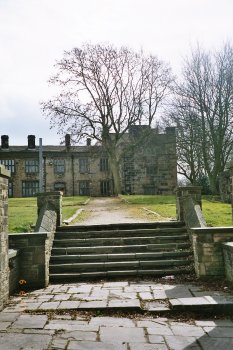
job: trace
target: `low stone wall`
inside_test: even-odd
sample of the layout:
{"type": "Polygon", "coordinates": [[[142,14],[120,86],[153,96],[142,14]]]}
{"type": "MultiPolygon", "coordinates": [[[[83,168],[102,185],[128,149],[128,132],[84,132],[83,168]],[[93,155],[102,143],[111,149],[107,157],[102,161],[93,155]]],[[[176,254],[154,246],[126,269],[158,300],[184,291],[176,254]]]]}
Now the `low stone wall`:
{"type": "Polygon", "coordinates": [[[233,227],[206,227],[204,228],[194,228],[190,229],[192,236],[194,254],[195,266],[195,270],[198,277],[202,277],[217,276],[221,277],[225,276],[224,256],[223,251],[223,243],[233,241],[233,227]]]}
{"type": "Polygon", "coordinates": [[[18,252],[17,250],[9,249],[9,256],[8,254],[9,260],[9,267],[10,271],[9,282],[9,294],[11,295],[16,291],[19,289],[19,285],[20,277],[19,279],[20,267],[20,263],[19,259],[18,252]]]}
{"type": "Polygon", "coordinates": [[[0,165],[0,312],[8,299],[9,293],[9,277],[8,254],[8,236],[7,231],[8,233],[8,180],[10,176],[10,171],[6,170],[4,166],[0,165]]]}
{"type": "Polygon", "coordinates": [[[225,273],[226,277],[229,281],[233,282],[233,242],[223,243],[223,253],[224,257],[225,273]]]}
{"type": "Polygon", "coordinates": [[[183,217],[185,222],[188,229],[194,227],[207,227],[207,225],[204,217],[199,203],[195,203],[194,199],[190,196],[188,196],[183,198],[183,217]]]}
{"type": "Polygon", "coordinates": [[[49,261],[53,239],[54,239],[54,233],[50,232],[38,233],[25,233],[9,234],[9,247],[12,249],[18,250],[19,266],[19,275],[18,277],[19,281],[26,281],[21,283],[24,289],[41,288],[47,286],[49,282],[49,261]]]}

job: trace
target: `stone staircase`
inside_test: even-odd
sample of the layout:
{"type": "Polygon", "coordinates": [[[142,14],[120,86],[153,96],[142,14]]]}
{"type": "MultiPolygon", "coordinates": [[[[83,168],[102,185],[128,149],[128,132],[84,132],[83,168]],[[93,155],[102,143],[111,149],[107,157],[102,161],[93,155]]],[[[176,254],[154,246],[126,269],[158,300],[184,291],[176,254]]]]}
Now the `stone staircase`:
{"type": "Polygon", "coordinates": [[[94,225],[90,226],[67,226],[59,227],[55,235],[50,262],[50,281],[55,282],[79,280],[82,278],[92,278],[97,277],[102,278],[122,276],[124,277],[145,275],[160,276],[188,273],[193,269],[193,254],[191,250],[191,246],[186,228],[183,222],[165,222],[125,224],[94,225]]]}

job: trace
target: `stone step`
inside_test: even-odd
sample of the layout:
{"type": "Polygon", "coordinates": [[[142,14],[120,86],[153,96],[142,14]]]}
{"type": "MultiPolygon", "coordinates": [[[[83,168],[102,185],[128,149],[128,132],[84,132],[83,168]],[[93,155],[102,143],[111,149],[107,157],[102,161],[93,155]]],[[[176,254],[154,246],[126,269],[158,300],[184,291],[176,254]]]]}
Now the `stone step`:
{"type": "Polygon", "coordinates": [[[182,243],[178,242],[176,243],[150,244],[133,244],[125,245],[93,246],[71,247],[53,247],[52,251],[52,255],[57,255],[62,254],[60,255],[77,254],[98,254],[105,253],[103,254],[116,253],[121,253],[152,252],[179,251],[183,249],[189,249],[191,245],[190,242],[182,243]]]}
{"type": "Polygon", "coordinates": [[[125,270],[97,271],[93,272],[67,273],[50,273],[50,282],[61,281],[73,281],[77,280],[78,281],[82,279],[103,278],[122,276],[126,277],[127,276],[152,276],[157,277],[161,276],[174,275],[190,273],[190,267],[182,267],[177,268],[157,269],[133,269],[125,270]]]}
{"type": "Polygon", "coordinates": [[[189,238],[188,234],[179,234],[181,235],[166,236],[162,236],[150,237],[152,236],[144,237],[120,237],[98,238],[76,239],[54,239],[54,247],[58,247],[60,246],[65,247],[70,247],[74,246],[78,247],[83,246],[100,246],[109,245],[110,242],[113,245],[128,245],[132,244],[136,242],[139,244],[150,244],[163,243],[167,242],[168,243],[183,242],[188,240],[189,238]]]}
{"type": "Polygon", "coordinates": [[[52,255],[50,261],[50,277],[51,281],[66,281],[79,280],[83,278],[101,278],[119,276],[136,276],[145,275],[160,276],[190,272],[193,266],[193,258],[188,234],[183,222],[158,222],[154,223],[120,224],[103,225],[58,227],[53,244],[52,255]]]}
{"type": "Polygon", "coordinates": [[[102,261],[113,261],[138,260],[136,259],[145,260],[149,260],[173,258],[182,257],[192,257],[192,253],[189,249],[184,251],[159,252],[151,253],[152,252],[137,253],[129,253],[107,254],[94,254],[62,255],[52,255],[50,259],[51,264],[71,262],[74,263],[82,261],[92,261],[90,262],[97,261],[95,262],[102,261]]]}
{"type": "Polygon", "coordinates": [[[118,230],[116,229],[122,230],[146,228],[173,227],[180,227],[185,226],[184,222],[178,221],[165,221],[163,222],[139,223],[124,223],[112,224],[90,225],[78,225],[72,226],[74,225],[66,226],[61,226],[57,228],[57,231],[75,231],[79,232],[92,231],[113,230],[118,230]]]}
{"type": "Polygon", "coordinates": [[[141,229],[121,230],[109,230],[80,232],[74,231],[60,231],[56,232],[56,236],[55,234],[56,239],[73,239],[90,238],[119,237],[142,236],[140,237],[147,236],[156,236],[160,235],[165,236],[172,236],[177,234],[186,233],[187,231],[185,227],[176,228],[171,228],[167,227],[169,228],[150,228],[146,229],[140,228],[141,229]]]}
{"type": "Polygon", "coordinates": [[[190,261],[187,259],[169,259],[165,260],[142,260],[144,261],[138,260],[127,261],[101,262],[92,262],[88,263],[84,262],[80,263],[50,264],[50,273],[67,272],[76,272],[95,271],[118,270],[116,269],[124,270],[128,270],[129,268],[134,269],[145,269],[159,267],[163,268],[166,270],[169,265],[169,267],[176,266],[184,266],[190,264],[190,261]]]}

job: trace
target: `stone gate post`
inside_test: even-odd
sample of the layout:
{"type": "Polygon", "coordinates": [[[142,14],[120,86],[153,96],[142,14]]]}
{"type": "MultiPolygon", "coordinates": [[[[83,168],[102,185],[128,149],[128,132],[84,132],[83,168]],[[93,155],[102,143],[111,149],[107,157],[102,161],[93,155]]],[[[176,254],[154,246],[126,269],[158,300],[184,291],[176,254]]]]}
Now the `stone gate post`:
{"type": "Polygon", "coordinates": [[[40,210],[47,204],[48,204],[53,207],[57,214],[57,226],[60,226],[62,223],[62,192],[58,191],[55,191],[51,192],[37,193],[37,205],[38,215],[39,217],[40,210]]]}
{"type": "Polygon", "coordinates": [[[9,295],[9,280],[8,247],[8,182],[10,175],[10,171],[6,170],[4,166],[0,164],[0,310],[2,310],[4,304],[7,300],[9,295]]]}
{"type": "Polygon", "coordinates": [[[202,208],[201,195],[201,186],[180,186],[175,189],[176,197],[176,212],[177,220],[179,221],[183,221],[184,219],[184,198],[188,196],[190,196],[196,203],[200,205],[200,208],[202,208]]]}

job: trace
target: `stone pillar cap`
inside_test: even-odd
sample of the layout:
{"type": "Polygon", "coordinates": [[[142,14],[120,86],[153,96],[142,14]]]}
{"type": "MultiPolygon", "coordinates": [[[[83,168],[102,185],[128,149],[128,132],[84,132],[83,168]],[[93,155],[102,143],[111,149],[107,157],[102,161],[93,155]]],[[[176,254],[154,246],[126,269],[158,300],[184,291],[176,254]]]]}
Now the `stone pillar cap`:
{"type": "Polygon", "coordinates": [[[11,176],[11,172],[10,171],[6,169],[4,165],[0,165],[0,175],[4,177],[10,178],[11,176]]]}

